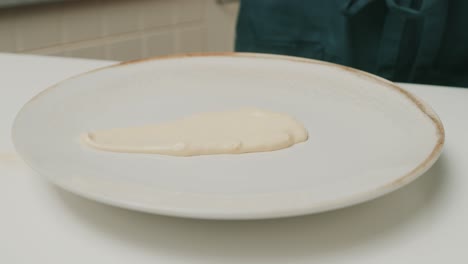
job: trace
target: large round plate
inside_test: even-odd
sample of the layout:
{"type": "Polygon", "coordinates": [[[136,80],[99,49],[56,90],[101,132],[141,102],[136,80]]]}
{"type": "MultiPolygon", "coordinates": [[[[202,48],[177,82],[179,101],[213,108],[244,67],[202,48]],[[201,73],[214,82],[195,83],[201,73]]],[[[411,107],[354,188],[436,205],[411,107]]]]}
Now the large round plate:
{"type": "Polygon", "coordinates": [[[357,70],[312,60],[281,56],[250,54],[223,53],[166,57],[129,62],[89,72],[66,80],[46,90],[27,103],[17,116],[13,129],[14,142],[18,152],[30,166],[64,189],[94,200],[135,210],[175,216],[216,219],[248,219],[282,217],[319,212],[348,206],[378,197],[405,185],[426,171],[439,156],[444,140],[444,132],[441,122],[433,111],[417,98],[388,81],[357,70]],[[264,153],[186,157],[174,157],[158,155],[113,153],[94,150],[80,144],[79,136],[82,132],[99,129],[163,122],[199,112],[232,110],[243,107],[254,107],[290,114],[302,122],[309,131],[309,140],[287,149],[264,153]]]}

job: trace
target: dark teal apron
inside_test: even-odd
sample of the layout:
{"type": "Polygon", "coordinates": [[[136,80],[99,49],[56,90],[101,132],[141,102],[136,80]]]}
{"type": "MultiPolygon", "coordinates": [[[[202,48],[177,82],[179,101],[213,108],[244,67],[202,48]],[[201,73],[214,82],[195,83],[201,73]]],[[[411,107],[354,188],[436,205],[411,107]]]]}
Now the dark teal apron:
{"type": "Polygon", "coordinates": [[[318,59],[338,63],[364,70],[394,81],[468,87],[468,0],[242,0],[238,21],[236,41],[236,51],[283,54],[318,59]]]}

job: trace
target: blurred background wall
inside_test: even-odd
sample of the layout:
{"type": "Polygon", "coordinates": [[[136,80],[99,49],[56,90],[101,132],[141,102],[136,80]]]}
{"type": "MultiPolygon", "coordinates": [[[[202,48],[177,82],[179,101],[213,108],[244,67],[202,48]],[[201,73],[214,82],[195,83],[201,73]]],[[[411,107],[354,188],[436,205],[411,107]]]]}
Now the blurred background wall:
{"type": "Polygon", "coordinates": [[[238,8],[238,1],[197,0],[64,0],[59,2],[45,3],[30,5],[17,5],[0,7],[0,52],[9,52],[74,57],[117,60],[128,60],[154,56],[190,52],[233,51],[234,31],[238,8]]]}

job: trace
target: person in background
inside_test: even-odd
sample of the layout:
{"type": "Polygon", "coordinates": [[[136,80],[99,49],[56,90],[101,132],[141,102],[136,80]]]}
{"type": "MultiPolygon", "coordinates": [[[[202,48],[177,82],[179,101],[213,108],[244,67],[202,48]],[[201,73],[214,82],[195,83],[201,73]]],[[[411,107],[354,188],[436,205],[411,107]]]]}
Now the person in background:
{"type": "Polygon", "coordinates": [[[402,82],[468,87],[468,0],[242,0],[238,20],[235,47],[236,51],[282,54],[323,60],[357,68],[393,81],[402,82]]]}

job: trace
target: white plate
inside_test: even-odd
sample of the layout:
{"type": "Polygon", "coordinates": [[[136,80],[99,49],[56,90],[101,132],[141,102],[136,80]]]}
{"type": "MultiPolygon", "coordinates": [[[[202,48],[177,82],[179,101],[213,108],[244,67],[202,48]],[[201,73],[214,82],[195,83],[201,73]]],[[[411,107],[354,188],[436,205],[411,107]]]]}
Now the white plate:
{"type": "Polygon", "coordinates": [[[434,112],[421,101],[392,83],[366,73],[324,62],[283,56],[244,54],[214,54],[169,57],[130,62],[93,71],[64,81],[48,89],[28,102],[17,116],[13,130],[14,142],[18,152],[30,166],[59,186],[77,194],[105,203],[146,212],[185,217],[217,219],[248,219],[282,217],[319,212],[344,207],[372,199],[404,186],[426,171],[438,158],[444,142],[443,126],[434,112]],[[187,157],[102,152],[79,145],[79,133],[91,130],[162,122],[199,112],[232,110],[242,107],[256,107],[290,114],[302,122],[308,130],[310,137],[308,141],[283,150],[265,153],[187,157]]]}

